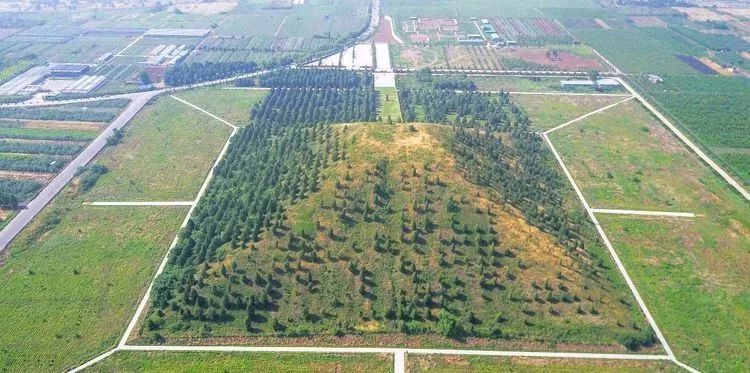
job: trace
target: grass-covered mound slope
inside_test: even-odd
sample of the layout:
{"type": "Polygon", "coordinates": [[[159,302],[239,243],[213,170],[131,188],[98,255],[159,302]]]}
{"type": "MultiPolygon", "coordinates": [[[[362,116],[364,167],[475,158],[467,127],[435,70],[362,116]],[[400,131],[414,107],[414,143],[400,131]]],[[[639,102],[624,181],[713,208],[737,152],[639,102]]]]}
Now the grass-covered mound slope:
{"type": "Polygon", "coordinates": [[[529,123],[518,122],[507,98],[478,95],[467,101],[493,111],[490,122],[475,114],[476,129],[441,125],[329,124],[343,120],[372,121],[375,112],[372,88],[335,90],[276,89],[254,111],[253,124],[243,130],[216,172],[216,179],[188,225],[152,293],[153,302],[141,328],[141,338],[175,343],[182,339],[209,338],[202,343],[298,343],[302,340],[274,338],[311,337],[339,344],[448,344],[450,339],[485,345],[495,340],[638,345],[652,339],[627,290],[595,238],[595,233],[573,200],[538,137],[525,130],[529,123]]]}

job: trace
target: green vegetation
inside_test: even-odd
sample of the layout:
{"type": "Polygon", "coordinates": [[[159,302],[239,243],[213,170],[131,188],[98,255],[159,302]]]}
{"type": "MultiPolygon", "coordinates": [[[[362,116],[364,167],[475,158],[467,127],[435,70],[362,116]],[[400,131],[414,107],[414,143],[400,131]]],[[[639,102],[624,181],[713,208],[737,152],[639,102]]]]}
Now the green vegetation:
{"type": "Polygon", "coordinates": [[[61,157],[56,157],[44,155],[39,156],[23,154],[0,154],[0,170],[13,171],[45,172],[49,173],[61,170],[67,161],[67,158],[61,157]]]}
{"type": "Polygon", "coordinates": [[[12,153],[35,154],[60,155],[75,155],[83,149],[83,144],[72,143],[38,142],[25,142],[0,140],[0,153],[12,153]]]}
{"type": "Polygon", "coordinates": [[[108,122],[113,120],[117,115],[130,101],[126,99],[114,99],[76,104],[71,104],[43,107],[20,107],[0,108],[0,118],[72,121],[108,122]]]}
{"type": "Polygon", "coordinates": [[[259,103],[268,94],[267,90],[226,89],[226,87],[211,87],[177,93],[177,97],[181,98],[235,125],[240,126],[245,125],[250,123],[250,108],[259,103]]]}
{"type": "Polygon", "coordinates": [[[693,220],[641,220],[621,217],[603,216],[599,218],[637,286],[679,360],[705,372],[741,371],[750,364],[750,347],[744,342],[750,340],[750,331],[745,327],[750,321],[750,309],[747,305],[750,294],[746,286],[750,265],[750,208],[738,197],[713,200],[710,212],[693,220]]]}
{"type": "Polygon", "coordinates": [[[254,112],[253,123],[242,129],[171,256],[166,270],[154,286],[151,307],[140,330],[141,339],[159,342],[201,337],[326,337],[354,335],[353,344],[388,334],[401,343],[424,336],[433,344],[449,344],[466,337],[480,337],[488,340],[541,340],[548,343],[615,344],[640,338],[641,344],[649,347],[654,339],[602,248],[595,241],[596,234],[583,212],[569,204],[570,194],[541,143],[506,97],[480,94],[448,95],[448,91],[414,92],[410,99],[439,123],[451,117],[475,130],[437,125],[326,125],[336,121],[372,120],[374,113],[373,91],[369,86],[361,89],[274,89],[254,112]],[[432,103],[437,93],[444,95],[443,101],[432,103]]]}
{"type": "Polygon", "coordinates": [[[608,105],[614,103],[623,99],[623,97],[601,96],[590,95],[586,96],[536,95],[522,95],[511,95],[511,100],[523,109],[531,122],[533,127],[538,130],[547,130],[608,105]]]}
{"type": "Polygon", "coordinates": [[[15,371],[60,371],[69,369],[112,347],[116,343],[133,312],[140,296],[156,270],[156,264],[164,254],[186,211],[184,208],[145,208],[129,209],[84,207],[71,190],[67,190],[28,227],[11,246],[9,255],[0,269],[0,309],[5,320],[0,328],[0,370],[15,371]]]}
{"type": "Polygon", "coordinates": [[[671,372],[676,373],[682,371],[675,364],[665,362],[625,361],[578,359],[551,359],[527,358],[481,357],[477,356],[457,357],[428,356],[410,355],[408,361],[409,371],[413,373],[427,372],[444,373],[466,372],[471,373],[515,373],[519,372],[530,373],[636,373],[671,372]]]}
{"type": "Polygon", "coordinates": [[[664,114],[669,116],[700,144],[711,152],[713,157],[723,162],[743,178],[746,184],[750,185],[750,176],[748,172],[750,141],[750,133],[747,118],[750,118],[750,107],[744,103],[750,101],[750,84],[746,79],[716,76],[683,77],[670,75],[664,77],[664,84],[651,84],[643,77],[632,80],[636,87],[655,103],[664,114]]]}
{"type": "Polygon", "coordinates": [[[700,75],[700,73],[679,59],[677,55],[690,55],[699,56],[705,54],[705,49],[688,42],[680,35],[668,29],[660,28],[630,28],[613,30],[595,29],[580,29],[572,30],[578,39],[596,49],[613,63],[625,72],[630,73],[684,74],[700,75]]]}
{"type": "Polygon", "coordinates": [[[248,353],[158,352],[144,352],[125,351],[117,353],[88,370],[95,372],[113,372],[136,371],[141,372],[218,373],[230,371],[256,373],[276,372],[281,373],[326,373],[330,372],[379,373],[391,372],[393,368],[392,356],[387,356],[354,354],[350,355],[302,354],[248,353]]]}
{"type": "Polygon", "coordinates": [[[56,129],[28,128],[0,127],[0,138],[13,139],[47,140],[85,141],[92,140],[99,133],[96,131],[83,130],[85,131],[56,129]]]}
{"type": "Polygon", "coordinates": [[[232,129],[219,121],[167,96],[147,106],[132,121],[125,130],[121,146],[109,148],[98,157],[97,164],[104,166],[110,171],[100,177],[97,184],[88,195],[93,200],[113,201],[142,200],[193,200],[229,135],[232,129]]]}
{"type": "Polygon", "coordinates": [[[592,207],[694,212],[698,215],[692,219],[649,219],[600,215],[599,219],[675,353],[680,360],[702,371],[738,371],[748,364],[747,328],[743,327],[750,319],[747,306],[748,292],[743,284],[747,282],[750,259],[750,206],[694,155],[683,146],[639,105],[630,101],[552,134],[551,138],[592,207]]]}
{"type": "Polygon", "coordinates": [[[392,123],[401,121],[401,113],[398,95],[396,88],[376,88],[378,95],[378,116],[383,123],[392,123]]]}

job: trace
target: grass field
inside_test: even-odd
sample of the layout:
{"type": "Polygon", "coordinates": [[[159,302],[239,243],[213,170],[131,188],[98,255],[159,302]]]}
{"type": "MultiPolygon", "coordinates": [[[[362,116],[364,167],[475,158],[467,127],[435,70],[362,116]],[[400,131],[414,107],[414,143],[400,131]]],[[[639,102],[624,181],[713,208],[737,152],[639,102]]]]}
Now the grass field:
{"type": "Polygon", "coordinates": [[[250,110],[255,104],[260,102],[268,93],[268,90],[223,89],[220,87],[211,87],[179,93],[177,97],[181,98],[235,125],[240,126],[249,124],[250,120],[250,110]]]}
{"type": "Polygon", "coordinates": [[[133,200],[139,201],[170,200],[193,200],[230,133],[231,129],[224,124],[166,95],[144,108],[126,128],[122,145],[108,149],[98,158],[97,163],[105,166],[111,171],[102,176],[88,195],[91,200],[110,201],[133,200]]]}
{"type": "Polygon", "coordinates": [[[133,312],[140,296],[152,277],[160,260],[186,212],[186,208],[145,208],[129,209],[82,206],[81,199],[68,190],[41,214],[33,224],[23,232],[11,247],[0,270],[0,309],[4,321],[0,327],[0,371],[62,371],[77,365],[112,347],[120,336],[133,312]]]}
{"type": "Polygon", "coordinates": [[[398,95],[396,88],[376,88],[378,95],[378,114],[381,118],[382,122],[386,123],[389,121],[389,117],[394,122],[401,122],[401,113],[398,95]]]}
{"type": "MultiPolygon", "coordinates": [[[[642,318],[607,258],[597,251],[600,264],[594,268],[565,250],[551,235],[531,226],[514,208],[493,202],[490,192],[466,181],[456,169],[456,161],[447,148],[451,138],[449,127],[422,125],[357,125],[336,127],[346,147],[346,162],[339,162],[321,172],[321,190],[285,211],[290,224],[263,234],[264,238],[247,248],[223,246],[218,259],[199,268],[200,304],[216,304],[206,311],[189,303],[182,305],[179,284],[162,300],[170,305],[149,311],[139,333],[144,339],[177,343],[202,337],[205,344],[220,343],[228,338],[249,343],[297,344],[296,336],[312,336],[319,343],[368,344],[384,338],[391,345],[468,345],[496,346],[513,342],[517,348],[548,348],[559,343],[568,343],[570,349],[620,351],[618,336],[644,327],[642,318]],[[434,322],[445,316],[444,308],[461,318],[468,333],[495,338],[470,338],[456,341],[442,337],[434,322]],[[332,205],[361,200],[375,200],[370,216],[360,220],[360,211],[341,216],[332,205]],[[236,305],[261,296],[260,290],[270,292],[273,301],[250,301],[258,315],[253,316],[251,333],[246,332],[246,307],[236,305]],[[375,196],[376,184],[387,183],[390,191],[386,208],[375,196]],[[209,322],[183,317],[188,311],[209,321],[224,303],[222,321],[209,322]],[[373,177],[370,170],[385,167],[388,173],[373,177]],[[337,333],[352,334],[346,339],[332,339],[337,333]],[[304,238],[303,243],[291,242],[292,236],[304,238]],[[492,239],[498,231],[502,239],[492,239]],[[220,294],[231,286],[231,293],[220,294]],[[398,334],[410,329],[410,335],[398,334]]],[[[168,268],[162,280],[167,285],[176,274],[168,268]]],[[[585,243],[589,252],[601,249],[593,242],[585,243]]]]}
{"type": "Polygon", "coordinates": [[[87,371],[94,372],[163,372],[186,373],[191,372],[200,373],[247,372],[264,373],[268,372],[289,373],[326,373],[330,372],[375,373],[387,373],[393,371],[393,359],[391,355],[365,355],[361,354],[343,355],[309,354],[240,353],[166,352],[145,352],[123,351],[115,354],[87,371]]]}
{"type": "Polygon", "coordinates": [[[570,96],[550,95],[546,96],[536,95],[512,95],[511,98],[516,103],[525,111],[528,117],[533,122],[533,127],[539,130],[546,130],[554,127],[593,111],[623,99],[623,97],[599,96],[570,96]]]}
{"type": "Polygon", "coordinates": [[[593,208],[617,208],[643,210],[683,211],[701,213],[711,208],[710,202],[716,198],[727,198],[732,192],[726,189],[721,180],[713,176],[712,172],[690,153],[637,102],[629,101],[599,114],[592,116],[556,132],[550,133],[550,137],[593,208]]]}
{"type": "Polygon", "coordinates": [[[750,206],[653,119],[636,103],[630,102],[551,134],[551,138],[592,207],[695,212],[698,216],[692,219],[642,219],[601,215],[599,219],[678,358],[702,371],[740,371],[747,365],[750,349],[747,325],[750,321],[747,304],[750,294],[744,284],[750,276],[750,206]]]}
{"type": "MultiPolygon", "coordinates": [[[[525,77],[503,76],[470,76],[470,78],[476,85],[478,90],[492,91],[529,92],[560,92],[583,93],[598,93],[593,87],[562,88],[560,81],[569,78],[549,77],[525,77]]],[[[606,90],[606,93],[627,93],[622,87],[614,87],[606,90]]]]}
{"type": "Polygon", "coordinates": [[[622,361],[578,359],[550,359],[528,358],[483,357],[475,356],[435,356],[409,355],[407,360],[408,372],[413,373],[429,372],[434,373],[535,373],[653,373],[657,372],[676,373],[682,371],[676,365],[666,362],[622,361]]]}
{"type": "Polygon", "coordinates": [[[713,201],[715,208],[706,216],[687,221],[643,220],[623,217],[601,216],[600,220],[650,309],[678,358],[682,361],[704,372],[738,372],[750,365],[750,308],[748,304],[750,293],[746,285],[750,274],[750,208],[738,197],[713,201]]]}
{"type": "Polygon", "coordinates": [[[664,83],[655,85],[648,82],[646,77],[638,77],[631,80],[646,96],[657,104],[662,112],[669,116],[700,144],[710,152],[712,156],[725,164],[743,179],[746,185],[750,185],[750,126],[747,119],[750,115],[750,106],[745,104],[750,98],[750,84],[747,79],[717,76],[686,76],[670,75],[664,77],[664,83]]]}

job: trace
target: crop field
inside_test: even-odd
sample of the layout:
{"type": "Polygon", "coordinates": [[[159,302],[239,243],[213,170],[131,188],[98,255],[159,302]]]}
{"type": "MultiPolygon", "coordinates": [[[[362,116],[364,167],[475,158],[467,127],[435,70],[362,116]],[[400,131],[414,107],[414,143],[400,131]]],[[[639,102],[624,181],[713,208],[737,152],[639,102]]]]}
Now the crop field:
{"type": "Polygon", "coordinates": [[[531,95],[511,95],[511,99],[520,107],[522,108],[532,123],[533,128],[540,130],[545,130],[553,128],[566,122],[603,107],[623,99],[623,97],[599,96],[592,95],[584,96],[555,96],[551,95],[547,96],[531,95]]]}
{"type": "Polygon", "coordinates": [[[2,119],[0,123],[0,190],[6,196],[11,195],[14,200],[2,204],[4,208],[14,209],[31,199],[54,174],[59,171],[93,139],[101,130],[103,123],[97,122],[44,121],[33,120],[2,119]]]}
{"type": "Polygon", "coordinates": [[[50,62],[57,62],[61,63],[65,62],[76,63],[94,63],[96,59],[106,53],[116,53],[132,42],[132,39],[121,37],[98,37],[79,37],[64,44],[55,50],[55,55],[51,57],[50,62]]]}
{"type": "Polygon", "coordinates": [[[744,79],[716,76],[698,76],[686,77],[669,75],[665,77],[663,84],[653,85],[643,78],[633,80],[637,87],[656,103],[664,113],[670,116],[700,144],[712,153],[713,157],[722,162],[741,177],[750,186],[750,174],[747,166],[750,162],[750,133],[747,120],[750,116],[750,107],[745,104],[750,98],[750,88],[744,79]]]}
{"type": "Polygon", "coordinates": [[[6,122],[11,119],[47,120],[64,121],[105,122],[111,122],[128,103],[130,101],[126,99],[114,99],[94,102],[75,104],[68,104],[56,106],[40,107],[0,108],[0,121],[6,122]]]}
{"type": "Polygon", "coordinates": [[[427,2],[416,0],[387,0],[382,3],[388,15],[407,18],[411,16],[434,17],[456,17],[540,17],[540,11],[546,11],[546,8],[570,8],[587,10],[599,7],[594,1],[586,0],[531,0],[527,1],[519,0],[505,1],[501,7],[488,7],[487,2],[479,0],[438,0],[427,2]]]}
{"type": "Polygon", "coordinates": [[[682,371],[677,366],[668,362],[624,361],[577,359],[554,359],[487,357],[471,356],[466,357],[456,356],[445,357],[441,356],[430,356],[410,355],[408,361],[408,372],[413,373],[431,372],[440,373],[455,373],[459,372],[474,373],[514,373],[518,372],[533,373],[654,373],[658,372],[667,373],[676,373],[682,371]]]}
{"type": "Polygon", "coordinates": [[[286,373],[327,373],[331,372],[362,373],[391,373],[393,368],[392,356],[351,354],[351,355],[302,354],[246,353],[158,352],[143,352],[123,351],[115,354],[88,370],[92,372],[115,372],[134,371],[145,372],[218,373],[230,371],[257,373],[275,372],[286,373]]]}
{"type": "Polygon", "coordinates": [[[193,200],[231,131],[226,125],[169,97],[165,96],[143,109],[126,128],[121,146],[110,148],[100,155],[96,163],[104,166],[110,171],[102,176],[87,196],[94,201],[193,200]]]}
{"type": "Polygon", "coordinates": [[[228,87],[212,87],[195,90],[191,90],[180,93],[176,96],[200,107],[221,118],[235,125],[240,126],[249,124],[251,119],[250,113],[253,106],[261,102],[270,90],[266,89],[224,89],[228,87]]]}
{"type": "Polygon", "coordinates": [[[567,44],[572,43],[573,39],[564,28],[557,20],[548,18],[493,18],[492,21],[501,37],[507,40],[512,40],[518,42],[523,45],[534,45],[567,44]]]}
{"type": "Polygon", "coordinates": [[[100,208],[81,205],[81,198],[74,193],[74,187],[67,190],[32,223],[11,246],[0,270],[0,310],[3,314],[4,321],[0,327],[0,369],[7,371],[61,371],[66,370],[108,349],[115,344],[135,308],[137,301],[156,270],[156,264],[163,255],[186,212],[186,208],[142,208],[134,209],[100,208]]]}
{"type": "Polygon", "coordinates": [[[615,30],[595,29],[580,29],[574,30],[574,34],[580,40],[596,49],[626,73],[684,74],[701,74],[679,59],[678,55],[701,55],[705,53],[704,49],[688,42],[683,37],[669,29],[659,28],[632,28],[615,30]]]}
{"type": "Polygon", "coordinates": [[[395,53],[400,57],[395,59],[394,65],[398,67],[416,68],[423,66],[442,68],[479,70],[557,70],[566,71],[605,70],[604,66],[588,52],[582,49],[564,48],[501,48],[481,46],[443,46],[441,54],[432,49],[426,49],[422,47],[410,47],[395,53]]]}

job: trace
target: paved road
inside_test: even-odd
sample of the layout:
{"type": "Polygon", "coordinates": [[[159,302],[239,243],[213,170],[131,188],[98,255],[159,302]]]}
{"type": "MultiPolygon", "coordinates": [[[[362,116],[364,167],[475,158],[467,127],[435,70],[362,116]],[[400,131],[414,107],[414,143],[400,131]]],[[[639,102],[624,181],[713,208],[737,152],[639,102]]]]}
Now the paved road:
{"type": "Polygon", "coordinates": [[[594,208],[590,210],[595,213],[609,214],[626,215],[652,216],[675,217],[694,218],[696,214],[685,212],[675,212],[653,211],[630,210],[614,209],[600,209],[594,208]]]}
{"type": "Polygon", "coordinates": [[[28,205],[26,209],[20,211],[18,215],[0,232],[0,252],[6,249],[8,245],[34,218],[67,184],[75,175],[78,169],[86,165],[106,146],[106,142],[116,129],[120,129],[128,123],[157,92],[145,92],[132,97],[132,101],[122,113],[95,139],[52,180],[28,205]]]}

